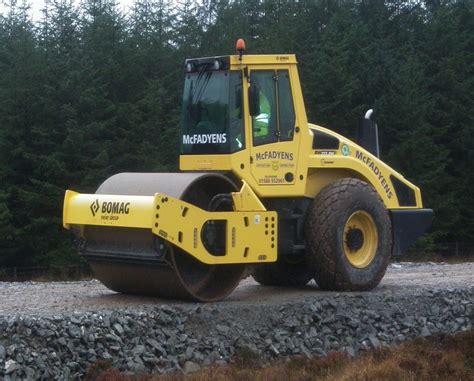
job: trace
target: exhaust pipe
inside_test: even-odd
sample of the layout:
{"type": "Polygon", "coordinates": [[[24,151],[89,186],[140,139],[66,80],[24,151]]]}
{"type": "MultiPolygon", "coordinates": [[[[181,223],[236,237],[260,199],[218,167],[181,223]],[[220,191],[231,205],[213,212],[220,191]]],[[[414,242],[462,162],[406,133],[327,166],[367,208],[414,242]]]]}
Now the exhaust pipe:
{"type": "Polygon", "coordinates": [[[378,127],[376,123],[371,119],[374,111],[373,109],[369,109],[365,114],[364,118],[360,119],[357,127],[356,136],[356,140],[358,144],[374,155],[378,158],[380,157],[379,147],[378,132],[378,127]]]}

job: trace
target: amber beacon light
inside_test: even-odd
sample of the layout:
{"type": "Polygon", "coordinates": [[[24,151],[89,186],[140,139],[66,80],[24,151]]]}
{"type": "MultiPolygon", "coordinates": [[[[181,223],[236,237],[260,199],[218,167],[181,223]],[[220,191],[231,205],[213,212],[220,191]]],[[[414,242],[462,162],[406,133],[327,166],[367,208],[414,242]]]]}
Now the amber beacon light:
{"type": "Polygon", "coordinates": [[[239,60],[243,59],[242,58],[243,53],[245,50],[245,41],[241,38],[237,40],[236,45],[236,50],[238,51],[239,55],[239,60]]]}

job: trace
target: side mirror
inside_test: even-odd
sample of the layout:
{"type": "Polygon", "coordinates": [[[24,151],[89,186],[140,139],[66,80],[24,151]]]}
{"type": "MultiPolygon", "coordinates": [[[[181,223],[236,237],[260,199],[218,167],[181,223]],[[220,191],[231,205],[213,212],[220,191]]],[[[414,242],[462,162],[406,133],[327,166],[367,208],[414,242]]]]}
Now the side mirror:
{"type": "Polygon", "coordinates": [[[256,116],[260,114],[260,104],[259,99],[260,101],[259,94],[260,92],[258,87],[257,86],[252,84],[249,89],[249,112],[251,116],[256,116]]]}

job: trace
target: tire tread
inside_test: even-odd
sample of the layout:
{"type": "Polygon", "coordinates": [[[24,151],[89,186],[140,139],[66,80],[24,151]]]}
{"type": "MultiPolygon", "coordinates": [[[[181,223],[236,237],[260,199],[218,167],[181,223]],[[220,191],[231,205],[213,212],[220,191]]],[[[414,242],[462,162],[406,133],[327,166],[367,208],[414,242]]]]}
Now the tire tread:
{"type": "MultiPolygon", "coordinates": [[[[334,229],[338,215],[341,211],[341,206],[347,203],[356,191],[366,192],[371,197],[378,201],[383,205],[381,198],[372,186],[356,178],[344,178],[333,183],[322,190],[316,197],[314,201],[307,220],[306,229],[306,242],[308,254],[308,261],[314,272],[315,280],[321,288],[328,290],[356,290],[360,291],[373,289],[379,283],[384,275],[390,256],[386,254],[382,265],[383,270],[376,275],[370,282],[363,286],[351,284],[345,275],[339,257],[334,254],[334,243],[332,239],[331,229],[334,229]]],[[[388,212],[385,210],[387,215],[385,220],[389,222],[388,212]]]]}

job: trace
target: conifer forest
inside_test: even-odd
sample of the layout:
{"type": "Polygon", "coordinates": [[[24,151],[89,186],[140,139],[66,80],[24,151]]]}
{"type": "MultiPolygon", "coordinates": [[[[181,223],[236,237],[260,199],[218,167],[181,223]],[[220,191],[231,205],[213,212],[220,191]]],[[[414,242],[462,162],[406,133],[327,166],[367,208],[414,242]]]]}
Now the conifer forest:
{"type": "Polygon", "coordinates": [[[299,71],[309,121],[354,138],[358,118],[372,107],[379,130],[381,158],[422,189],[424,206],[435,210],[434,226],[420,244],[430,248],[440,242],[474,242],[474,2],[470,0],[274,0],[138,0],[126,11],[112,0],[49,0],[38,17],[33,18],[28,2],[16,1],[4,6],[0,19],[0,266],[64,265],[79,262],[70,234],[62,228],[62,204],[65,189],[91,193],[108,177],[119,172],[162,172],[178,170],[180,116],[185,58],[235,54],[235,40],[245,38],[248,54],[296,53],[299,64],[299,71]]]}

